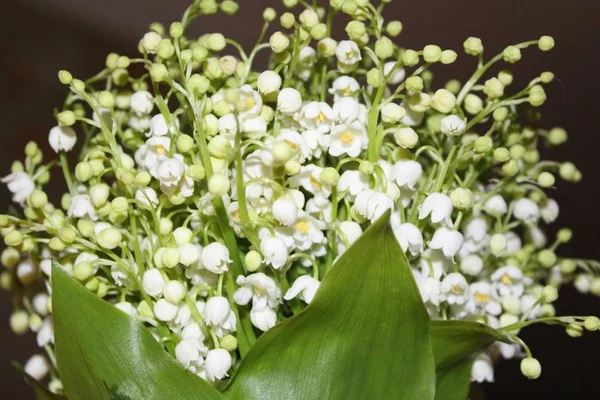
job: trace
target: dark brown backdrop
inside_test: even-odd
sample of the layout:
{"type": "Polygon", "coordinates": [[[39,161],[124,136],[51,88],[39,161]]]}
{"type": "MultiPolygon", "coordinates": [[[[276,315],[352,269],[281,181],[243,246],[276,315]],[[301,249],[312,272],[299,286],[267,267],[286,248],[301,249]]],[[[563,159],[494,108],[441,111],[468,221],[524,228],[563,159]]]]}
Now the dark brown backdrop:
{"type": "MultiPolygon", "coordinates": [[[[388,19],[401,19],[405,29],[397,42],[405,46],[417,48],[432,42],[457,51],[463,60],[439,73],[438,77],[453,75],[467,77],[474,60],[462,55],[462,41],[471,35],[483,37],[488,54],[499,51],[506,45],[550,34],[555,37],[557,46],[553,52],[543,54],[533,49],[524,52],[523,61],[514,67],[517,80],[523,84],[543,70],[552,70],[559,79],[549,87],[549,101],[544,107],[543,125],[548,126],[563,125],[571,135],[567,147],[547,154],[559,160],[574,160],[585,175],[579,186],[559,183],[556,198],[563,207],[557,225],[567,225],[575,230],[575,239],[561,250],[561,254],[600,259],[597,233],[600,220],[598,209],[598,167],[600,100],[600,50],[597,18],[600,14],[600,0],[452,0],[407,1],[397,0],[388,9],[388,19]]],[[[178,17],[186,7],[186,0],[104,0],[95,2],[79,0],[2,0],[0,7],[0,170],[0,175],[7,173],[12,160],[21,157],[23,147],[28,140],[35,139],[45,144],[48,130],[53,124],[52,109],[61,102],[65,92],[56,79],[56,72],[64,67],[80,77],[91,75],[102,67],[105,56],[110,50],[134,55],[137,39],[145,32],[148,22],[155,20],[168,23],[178,17]]],[[[539,380],[530,382],[520,375],[517,361],[504,362],[496,370],[496,383],[485,387],[489,399],[598,398],[598,358],[600,354],[600,336],[591,334],[578,339],[568,338],[561,329],[553,327],[535,327],[523,333],[545,370],[539,380]]],[[[34,336],[15,337],[8,327],[10,297],[0,292],[0,388],[3,399],[33,399],[28,388],[10,366],[10,360],[24,361],[34,349],[34,336]]],[[[221,30],[246,45],[253,44],[260,25],[262,9],[267,6],[281,7],[278,0],[242,0],[241,12],[233,18],[219,17],[197,21],[194,28],[197,33],[221,30]]],[[[600,314],[600,298],[580,295],[569,289],[562,292],[556,309],[562,314],[600,314]]],[[[9,202],[9,194],[3,185],[0,189],[0,210],[5,210],[9,202]]]]}

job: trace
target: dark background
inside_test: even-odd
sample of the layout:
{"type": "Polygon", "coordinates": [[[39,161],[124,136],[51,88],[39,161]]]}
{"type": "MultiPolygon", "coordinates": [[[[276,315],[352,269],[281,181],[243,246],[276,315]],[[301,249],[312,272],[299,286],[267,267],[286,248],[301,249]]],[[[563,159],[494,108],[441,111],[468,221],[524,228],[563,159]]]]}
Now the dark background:
{"type": "MultiPolygon", "coordinates": [[[[397,0],[387,8],[387,19],[401,19],[405,30],[396,41],[403,46],[417,48],[433,43],[459,52],[459,62],[437,74],[435,78],[452,77],[467,78],[474,65],[474,59],[463,54],[462,43],[470,35],[483,38],[487,56],[502,50],[506,45],[537,38],[543,34],[553,35],[558,46],[550,53],[542,53],[535,49],[525,50],[523,60],[513,67],[517,84],[523,84],[545,70],[553,71],[558,79],[548,87],[549,100],[543,108],[543,127],[564,126],[570,134],[569,142],[559,150],[546,151],[542,154],[555,159],[575,161],[585,178],[577,185],[558,183],[555,197],[562,206],[557,226],[570,226],[576,233],[571,243],[559,249],[559,255],[600,259],[598,196],[600,133],[598,127],[600,112],[600,58],[599,33],[600,0],[453,0],[405,1],[397,0]]],[[[61,103],[66,91],[55,77],[58,69],[69,69],[77,78],[90,76],[102,68],[106,54],[111,51],[135,56],[137,43],[151,21],[159,21],[167,24],[179,18],[188,4],[187,0],[1,0],[0,8],[0,176],[7,174],[12,160],[23,158],[23,146],[31,139],[38,140],[48,155],[47,132],[54,124],[52,109],[61,103]]],[[[600,398],[598,386],[600,346],[600,334],[587,334],[577,339],[569,338],[560,327],[540,326],[524,331],[523,336],[543,366],[542,377],[536,381],[529,381],[520,374],[517,360],[502,362],[495,371],[496,383],[484,387],[488,399],[559,399],[600,398]]],[[[0,397],[7,399],[32,399],[31,391],[9,364],[12,359],[23,363],[35,350],[35,336],[16,337],[9,329],[10,296],[0,292],[0,397]]],[[[194,24],[192,32],[198,33],[220,31],[247,46],[253,45],[260,28],[262,11],[267,5],[282,10],[279,0],[241,0],[241,11],[234,17],[219,16],[201,19],[194,24]]],[[[600,299],[565,288],[556,306],[558,313],[565,315],[600,315],[600,299]]],[[[0,190],[0,210],[6,210],[11,197],[3,184],[0,190]]],[[[339,39],[343,23],[337,26],[339,39]]]]}

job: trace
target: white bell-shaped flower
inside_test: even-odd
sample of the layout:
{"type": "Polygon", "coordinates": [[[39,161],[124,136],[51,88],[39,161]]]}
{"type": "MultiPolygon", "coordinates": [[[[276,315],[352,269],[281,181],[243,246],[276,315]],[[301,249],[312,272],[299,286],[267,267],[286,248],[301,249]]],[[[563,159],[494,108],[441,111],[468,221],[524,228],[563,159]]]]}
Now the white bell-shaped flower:
{"type": "Polygon", "coordinates": [[[272,213],[274,218],[280,223],[285,226],[290,226],[294,224],[298,216],[298,207],[295,201],[289,198],[282,197],[273,202],[272,209],[272,213]]]}
{"type": "Polygon", "coordinates": [[[483,267],[483,260],[478,255],[472,254],[462,258],[460,262],[460,270],[464,273],[472,276],[476,276],[482,271],[483,267]]]}
{"type": "Polygon", "coordinates": [[[177,158],[166,158],[159,163],[156,170],[157,174],[157,179],[159,179],[161,186],[169,187],[178,185],[182,178],[185,172],[185,164],[181,159],[177,158]]]}
{"type": "Polygon", "coordinates": [[[360,50],[356,42],[349,40],[343,40],[338,43],[336,50],[336,55],[338,60],[340,64],[347,65],[352,65],[357,63],[362,59],[361,55],[360,50]]]}
{"type": "Polygon", "coordinates": [[[307,274],[296,279],[290,288],[286,293],[283,299],[290,300],[296,297],[302,300],[308,304],[310,304],[316,293],[320,285],[320,282],[307,274]]]}
{"type": "Polygon", "coordinates": [[[435,232],[431,240],[428,244],[428,247],[432,249],[441,250],[446,258],[453,260],[454,256],[460,249],[463,243],[463,235],[459,232],[453,229],[446,227],[440,227],[435,232]]]}
{"type": "Polygon", "coordinates": [[[176,345],[175,350],[175,355],[177,360],[187,369],[191,367],[191,366],[196,367],[203,365],[204,361],[201,355],[201,351],[203,350],[203,345],[201,341],[195,338],[182,338],[182,340],[176,345]]]}
{"type": "Polygon", "coordinates": [[[440,299],[447,302],[449,304],[456,304],[460,305],[466,303],[469,299],[469,286],[465,278],[462,274],[455,272],[449,274],[442,280],[441,287],[441,294],[440,299]]]}
{"type": "Polygon", "coordinates": [[[253,307],[250,312],[250,316],[251,322],[255,327],[264,332],[272,328],[276,324],[277,320],[277,315],[274,309],[267,307],[253,307]]]}
{"type": "Polygon", "coordinates": [[[2,182],[7,184],[7,186],[11,193],[13,193],[13,201],[22,205],[35,189],[35,184],[32,178],[25,172],[14,172],[2,178],[2,182]]]}
{"type": "Polygon", "coordinates": [[[156,207],[159,203],[158,197],[156,191],[149,187],[142,187],[137,189],[135,195],[135,200],[139,202],[147,207],[151,208],[156,207]]]}
{"type": "Polygon", "coordinates": [[[288,250],[285,241],[281,238],[277,236],[270,236],[262,239],[260,243],[260,249],[263,256],[264,262],[268,265],[272,265],[272,268],[279,269],[285,265],[288,259],[288,250]]]}
{"type": "Polygon", "coordinates": [[[167,122],[162,114],[157,114],[151,118],[150,125],[150,131],[146,136],[165,136],[169,134],[169,128],[167,122]]]}
{"type": "Polygon", "coordinates": [[[466,124],[464,120],[459,117],[455,115],[450,115],[445,117],[441,120],[440,127],[440,131],[444,134],[448,136],[458,136],[464,133],[466,128],[466,124]]]}
{"type": "Polygon", "coordinates": [[[70,151],[75,145],[77,141],[77,137],[75,131],[71,127],[63,126],[55,126],[50,130],[49,135],[49,143],[52,149],[57,153],[60,151],[70,151]]]}
{"type": "Polygon", "coordinates": [[[240,287],[234,294],[233,297],[235,302],[240,305],[247,305],[252,299],[253,307],[264,307],[265,305],[271,308],[276,308],[281,301],[281,291],[273,279],[262,273],[254,273],[246,277],[242,275],[237,277],[236,282],[240,287]]]}
{"type": "Polygon", "coordinates": [[[399,187],[407,187],[411,190],[414,190],[416,184],[420,178],[423,172],[421,164],[416,161],[410,160],[400,160],[394,164],[394,174],[396,182],[399,187]]]}
{"type": "Polygon", "coordinates": [[[531,223],[535,222],[539,219],[540,215],[540,211],[538,206],[533,200],[526,198],[520,198],[514,205],[514,214],[513,212],[515,218],[522,221],[526,223],[531,223]]]}
{"type": "Polygon", "coordinates": [[[372,222],[376,220],[388,210],[394,209],[394,200],[388,195],[371,189],[367,189],[357,195],[355,205],[354,203],[355,211],[372,222]]]}
{"type": "Polygon", "coordinates": [[[229,250],[222,244],[218,242],[213,242],[203,248],[201,256],[201,261],[203,266],[208,270],[213,273],[220,274],[228,270],[227,265],[233,261],[229,257],[229,250]]]}
{"type": "Polygon", "coordinates": [[[228,372],[232,365],[232,358],[228,351],[223,349],[215,349],[209,351],[205,359],[204,366],[205,364],[206,373],[209,379],[209,380],[213,381],[222,379],[228,376],[228,372]]]}
{"type": "Polygon", "coordinates": [[[384,76],[388,77],[388,83],[392,85],[396,85],[402,82],[406,75],[404,68],[397,68],[392,72],[393,67],[396,65],[396,61],[389,61],[384,64],[384,76]]]}
{"type": "Polygon", "coordinates": [[[351,124],[358,119],[360,113],[360,109],[358,101],[352,97],[343,97],[334,102],[333,109],[334,113],[338,116],[338,122],[341,123],[351,124]]]}
{"type": "Polygon", "coordinates": [[[361,236],[363,232],[361,226],[357,223],[353,221],[344,221],[339,224],[340,237],[337,242],[338,246],[338,254],[342,254],[345,250],[361,236]]]}
{"type": "Polygon", "coordinates": [[[152,268],[145,271],[142,280],[142,285],[145,292],[150,296],[156,297],[162,294],[162,291],[166,281],[161,272],[158,268],[152,268]]]}
{"type": "Polygon", "coordinates": [[[357,80],[351,77],[347,76],[340,76],[333,81],[332,87],[328,90],[330,94],[334,94],[334,101],[336,101],[343,97],[354,96],[357,91],[361,88],[357,80]]]}
{"type": "Polygon", "coordinates": [[[231,311],[230,305],[228,301],[225,297],[221,296],[214,296],[207,300],[203,311],[205,320],[207,325],[220,325],[224,324],[227,320],[231,311]]]}
{"type": "Polygon", "coordinates": [[[200,245],[189,243],[184,243],[178,247],[178,251],[180,256],[180,263],[188,267],[193,265],[197,263],[200,258],[202,248],[200,245]]]}
{"type": "Polygon", "coordinates": [[[404,252],[410,251],[413,256],[415,256],[421,253],[423,249],[423,237],[421,231],[414,225],[410,223],[403,223],[398,226],[393,230],[395,236],[398,241],[404,252]]]}
{"type": "Polygon", "coordinates": [[[506,202],[501,195],[494,195],[485,202],[484,206],[484,210],[489,214],[495,216],[501,216],[507,213],[508,207],[506,202]]]}
{"type": "Polygon", "coordinates": [[[491,359],[488,355],[484,353],[480,353],[474,360],[471,372],[471,381],[480,383],[485,382],[494,382],[494,372],[493,363],[491,359]]]}
{"type": "Polygon", "coordinates": [[[270,70],[266,70],[259,75],[257,82],[257,87],[259,92],[264,95],[276,92],[281,88],[282,82],[281,76],[277,73],[270,70]]]}
{"type": "Polygon", "coordinates": [[[42,355],[36,354],[29,358],[24,367],[24,371],[29,375],[35,379],[35,380],[40,381],[48,374],[49,370],[49,366],[47,361],[42,355]]]}
{"type": "Polygon", "coordinates": [[[179,309],[177,305],[171,303],[164,299],[159,299],[154,305],[153,310],[155,315],[158,320],[163,321],[172,321],[176,316],[179,309]]]}
{"type": "Polygon", "coordinates": [[[154,107],[154,99],[152,95],[147,91],[141,90],[143,91],[138,91],[133,94],[130,99],[130,107],[133,112],[139,115],[149,114],[154,107]]]}
{"type": "Polygon", "coordinates": [[[339,193],[347,191],[353,198],[360,193],[366,189],[368,189],[369,181],[369,177],[357,170],[347,170],[342,173],[339,180],[337,184],[337,188],[339,193]]]}
{"type": "Polygon", "coordinates": [[[521,269],[513,265],[507,265],[509,266],[504,266],[498,269],[491,275],[491,279],[494,283],[496,289],[500,297],[511,295],[521,296],[524,291],[524,275],[521,269]]]}
{"type": "Polygon", "coordinates": [[[548,199],[545,204],[540,210],[540,214],[545,223],[551,223],[555,221],[558,217],[559,213],[559,206],[557,202],[553,199],[548,199]]]}
{"type": "Polygon", "coordinates": [[[280,112],[287,115],[291,115],[299,111],[302,106],[302,98],[300,93],[296,89],[290,88],[284,88],[279,92],[277,100],[277,107],[280,112]]]}
{"type": "Polygon", "coordinates": [[[97,216],[93,205],[90,196],[83,194],[72,196],[72,198],[68,210],[67,214],[69,217],[82,218],[88,216],[93,221],[97,221],[97,216]]]}
{"type": "Polygon", "coordinates": [[[441,193],[431,193],[419,208],[419,219],[426,219],[431,213],[431,222],[436,223],[443,221],[449,226],[452,225],[451,218],[452,211],[453,209],[452,202],[449,196],[441,193]]]}

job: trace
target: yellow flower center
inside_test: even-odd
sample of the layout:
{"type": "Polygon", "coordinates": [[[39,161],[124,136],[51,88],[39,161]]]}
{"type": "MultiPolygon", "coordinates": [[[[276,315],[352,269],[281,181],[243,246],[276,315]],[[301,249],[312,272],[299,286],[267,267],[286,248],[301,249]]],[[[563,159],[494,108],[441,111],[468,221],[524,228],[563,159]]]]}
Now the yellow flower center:
{"type": "Polygon", "coordinates": [[[290,148],[290,149],[295,150],[298,148],[297,144],[294,143],[288,140],[286,140],[286,142],[290,148]]]}
{"type": "Polygon", "coordinates": [[[325,123],[327,121],[327,117],[325,116],[323,112],[320,112],[318,116],[317,117],[318,121],[322,123],[325,123]]]}
{"type": "Polygon", "coordinates": [[[296,229],[303,233],[307,233],[309,229],[309,224],[305,221],[300,221],[296,223],[296,229]]]}
{"type": "Polygon", "coordinates": [[[342,143],[348,145],[353,143],[354,138],[353,134],[347,131],[340,133],[340,140],[342,143]]]}
{"type": "Polygon", "coordinates": [[[244,99],[246,103],[247,109],[251,109],[256,105],[256,101],[255,101],[254,97],[250,96],[246,97],[244,98],[246,99],[244,99]]]}
{"type": "Polygon", "coordinates": [[[451,291],[456,294],[458,295],[463,293],[464,289],[463,289],[462,285],[452,285],[451,287],[451,291]]]}
{"type": "Polygon", "coordinates": [[[488,303],[490,299],[490,296],[486,294],[480,293],[476,293],[475,297],[478,302],[481,303],[488,303]]]}
{"type": "Polygon", "coordinates": [[[241,211],[239,210],[237,210],[232,213],[232,217],[234,221],[234,222],[239,223],[241,220],[241,211]]]}
{"type": "Polygon", "coordinates": [[[311,184],[313,185],[316,190],[321,190],[322,186],[322,184],[317,180],[311,176],[310,179],[311,184]]]}
{"type": "Polygon", "coordinates": [[[165,154],[167,153],[167,149],[162,145],[157,145],[156,148],[156,152],[160,154],[165,154]]]}
{"type": "Polygon", "coordinates": [[[351,88],[349,86],[347,87],[342,91],[344,95],[350,95],[352,92],[351,88]]]}
{"type": "Polygon", "coordinates": [[[512,278],[507,274],[504,274],[501,279],[502,284],[511,285],[513,282],[512,278]]]}
{"type": "Polygon", "coordinates": [[[345,53],[347,59],[351,59],[354,55],[356,53],[352,50],[350,50],[345,53]]]}

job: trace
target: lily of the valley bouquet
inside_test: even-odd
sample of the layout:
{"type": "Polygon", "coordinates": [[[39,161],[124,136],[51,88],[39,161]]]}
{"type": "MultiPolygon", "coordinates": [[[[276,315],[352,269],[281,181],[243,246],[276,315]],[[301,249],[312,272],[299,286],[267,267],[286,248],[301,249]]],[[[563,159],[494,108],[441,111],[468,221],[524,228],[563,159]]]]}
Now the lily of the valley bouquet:
{"type": "Polygon", "coordinates": [[[26,144],[24,162],[16,161],[5,181],[17,206],[13,214],[0,216],[3,240],[1,287],[14,293],[15,310],[9,322],[16,333],[36,332],[41,353],[26,361],[23,370],[41,398],[106,399],[467,399],[471,381],[493,381],[493,365],[502,358],[519,358],[524,376],[537,379],[542,368],[518,333],[524,327],[539,322],[563,326],[571,337],[600,328],[598,317],[556,316],[553,305],[561,285],[572,282],[582,293],[600,294],[599,266],[595,261],[559,257],[557,249],[572,238],[569,228],[548,236],[545,227],[557,218],[559,206],[549,195],[557,177],[576,183],[582,176],[573,163],[542,160],[539,147],[560,145],[567,140],[566,130],[541,128],[537,108],[546,101],[544,85],[553,81],[553,73],[543,72],[521,88],[514,88],[512,71],[489,72],[498,65],[514,64],[532,47],[548,52],[555,42],[548,36],[510,46],[491,58],[485,56],[482,41],[472,36],[464,42],[464,53],[475,58],[475,73],[466,79],[434,84],[429,68],[454,62],[458,53],[432,45],[410,50],[395,44],[403,24],[381,17],[389,0],[332,0],[325,7],[304,1],[283,0],[289,10],[278,17],[271,7],[263,11],[264,27],[250,52],[219,32],[186,38],[186,29],[194,17],[238,10],[236,1],[198,0],[169,28],[154,23],[140,41],[138,58],[109,54],[105,69],[87,81],[60,70],[59,79],[70,91],[47,138],[58,159],[45,163],[36,143],[26,144]],[[45,191],[55,167],[61,167],[68,190],[55,205],[45,191]],[[345,24],[345,35],[332,38],[333,21],[345,24]],[[268,54],[268,67],[257,62],[268,54]]]}

